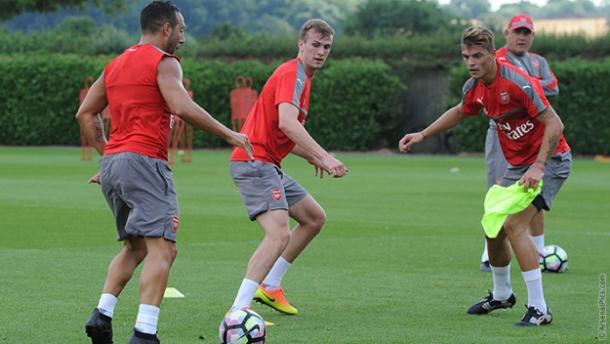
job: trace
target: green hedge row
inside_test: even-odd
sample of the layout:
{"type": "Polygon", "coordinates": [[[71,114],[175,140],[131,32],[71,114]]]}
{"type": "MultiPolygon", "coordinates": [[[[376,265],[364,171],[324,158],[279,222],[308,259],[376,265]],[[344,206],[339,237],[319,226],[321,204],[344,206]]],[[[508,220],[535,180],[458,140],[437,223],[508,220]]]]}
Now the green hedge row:
{"type": "MultiPolygon", "coordinates": [[[[560,94],[551,100],[552,105],[561,118],[565,126],[564,134],[574,153],[589,155],[599,154],[610,155],[610,84],[610,59],[599,62],[594,62],[574,59],[551,64],[552,69],[559,80],[560,94]]],[[[488,122],[483,115],[473,119],[468,119],[452,131],[451,142],[458,151],[483,151],[484,138],[488,122]]],[[[461,66],[451,70],[450,88],[454,97],[451,103],[456,104],[460,99],[463,83],[468,77],[467,70],[461,66]]]]}
{"type": "Polygon", "coordinates": [[[79,91],[83,86],[85,76],[98,75],[102,69],[104,60],[99,58],[77,56],[37,55],[22,55],[12,57],[0,56],[0,122],[2,126],[0,133],[0,144],[7,145],[74,145],[79,144],[79,129],[74,117],[79,105],[79,91]]]}
{"type": "MultiPolygon", "coordinates": [[[[79,131],[74,115],[78,107],[78,95],[86,76],[97,76],[109,58],[67,55],[14,55],[0,57],[0,111],[0,120],[3,124],[3,129],[0,133],[0,145],[79,145],[79,131]]],[[[382,137],[388,137],[396,122],[399,111],[398,98],[403,86],[387,65],[379,60],[331,60],[316,76],[313,83],[310,116],[308,127],[313,136],[329,149],[362,150],[378,148],[384,145],[382,137]]],[[[223,123],[230,126],[230,107],[229,92],[234,88],[236,75],[246,75],[254,79],[254,88],[259,90],[279,62],[268,65],[253,61],[243,61],[232,63],[213,61],[202,62],[185,59],[183,65],[185,77],[190,78],[196,101],[223,123]]],[[[194,147],[222,147],[225,143],[216,137],[197,131],[195,138],[194,147]]]]}
{"type": "MultiPolygon", "coordinates": [[[[459,63],[461,29],[450,32],[441,31],[425,35],[417,35],[408,37],[392,36],[369,38],[356,36],[340,35],[336,37],[332,53],[332,58],[368,58],[381,59],[393,66],[398,63],[421,67],[445,70],[459,63]]],[[[27,33],[0,31],[0,54],[52,53],[88,55],[120,53],[137,39],[137,35],[131,35],[124,31],[111,26],[89,27],[86,22],[77,20],[57,29],[45,32],[27,33]]],[[[294,54],[296,46],[296,37],[261,34],[229,37],[225,39],[212,38],[200,39],[189,36],[186,43],[179,52],[182,56],[194,59],[224,59],[231,60],[252,59],[268,61],[291,58],[294,54]]],[[[588,59],[595,59],[610,56],[610,35],[591,39],[580,36],[555,36],[537,35],[533,50],[542,54],[553,61],[577,57],[588,59]]],[[[500,33],[496,33],[496,43],[498,47],[504,45],[504,36],[500,33]]]]}

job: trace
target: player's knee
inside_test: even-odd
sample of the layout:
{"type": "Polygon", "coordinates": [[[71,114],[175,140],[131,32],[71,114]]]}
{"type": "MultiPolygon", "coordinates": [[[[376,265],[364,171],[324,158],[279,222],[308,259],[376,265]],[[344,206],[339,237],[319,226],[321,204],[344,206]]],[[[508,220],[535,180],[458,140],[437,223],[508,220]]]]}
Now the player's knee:
{"type": "Polygon", "coordinates": [[[316,231],[316,233],[320,232],[320,231],[324,225],[327,219],[325,212],[322,210],[310,218],[310,222],[311,228],[316,231]]]}
{"type": "Polygon", "coordinates": [[[145,258],[147,254],[147,250],[145,245],[137,245],[127,244],[126,246],[125,244],[125,249],[128,255],[134,259],[137,264],[141,263],[145,258]]]}
{"type": "Polygon", "coordinates": [[[177,256],[178,252],[176,245],[171,245],[168,253],[170,262],[173,263],[175,260],[177,256]]]}
{"type": "Polygon", "coordinates": [[[284,231],[279,231],[269,236],[269,239],[271,239],[275,246],[282,251],[286,248],[290,240],[291,236],[290,230],[286,230],[284,231]]]}

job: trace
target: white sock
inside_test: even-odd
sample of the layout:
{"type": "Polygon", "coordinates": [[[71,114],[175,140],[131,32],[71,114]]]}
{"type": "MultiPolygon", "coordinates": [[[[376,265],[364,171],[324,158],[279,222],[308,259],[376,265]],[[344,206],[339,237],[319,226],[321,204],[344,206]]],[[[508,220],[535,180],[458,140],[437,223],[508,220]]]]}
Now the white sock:
{"type": "Polygon", "coordinates": [[[266,289],[271,290],[275,290],[280,288],[282,279],[287,271],[292,264],[280,256],[277,260],[268,274],[264,280],[263,283],[266,289]]]}
{"type": "Polygon", "coordinates": [[[481,258],[481,262],[484,262],[489,261],[488,251],[487,240],[484,240],[484,249],[481,258]]]}
{"type": "Polygon", "coordinates": [[[542,282],[542,277],[541,270],[538,268],[533,270],[522,272],[522,274],[526,284],[528,293],[528,307],[534,307],[545,313],[547,312],[547,308],[544,297],[542,282]]]}
{"type": "Polygon", "coordinates": [[[505,301],[511,296],[513,292],[511,287],[510,276],[510,262],[507,266],[501,267],[490,266],[492,272],[492,276],[494,288],[492,293],[494,300],[505,301]]]}
{"type": "Polygon", "coordinates": [[[97,308],[98,309],[100,313],[111,318],[113,317],[113,313],[115,306],[118,301],[117,297],[109,293],[102,293],[99,300],[97,308]]]}
{"type": "Polygon", "coordinates": [[[536,236],[531,236],[532,239],[534,243],[539,254],[542,255],[544,254],[544,249],[545,245],[544,234],[536,236]]]}
{"type": "Polygon", "coordinates": [[[142,333],[153,334],[153,335],[157,333],[157,327],[160,308],[152,305],[140,304],[136,322],[135,329],[142,333]]]}
{"type": "Polygon", "coordinates": [[[259,285],[257,282],[249,279],[244,279],[240,287],[231,309],[233,310],[250,307],[252,299],[259,285]]]}

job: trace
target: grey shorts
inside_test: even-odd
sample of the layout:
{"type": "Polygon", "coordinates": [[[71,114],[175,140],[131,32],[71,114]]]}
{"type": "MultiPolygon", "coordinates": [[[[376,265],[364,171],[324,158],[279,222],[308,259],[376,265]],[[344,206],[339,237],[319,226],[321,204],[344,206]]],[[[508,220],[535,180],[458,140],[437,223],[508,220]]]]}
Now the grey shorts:
{"type": "Polygon", "coordinates": [[[487,171],[487,183],[489,187],[500,183],[505,172],[509,165],[505,158],[500,145],[495,122],[490,119],[490,125],[487,131],[485,142],[485,155],[487,171]]]}
{"type": "Polygon", "coordinates": [[[307,191],[293,179],[282,171],[280,168],[273,164],[259,161],[250,161],[246,162],[238,161],[232,161],[230,164],[230,174],[235,184],[239,189],[250,220],[255,220],[257,216],[269,210],[278,209],[287,209],[308,195],[307,191]]]}
{"type": "MultiPolygon", "coordinates": [[[[554,199],[563,184],[571,172],[572,160],[571,152],[568,152],[557,154],[550,158],[544,172],[541,196],[545,204],[541,207],[548,211],[551,207],[554,199]]],[[[522,166],[509,166],[502,179],[501,186],[507,186],[512,185],[520,179],[522,175],[526,172],[530,165],[526,165],[522,166]]]]}
{"type": "Polygon", "coordinates": [[[175,243],[179,220],[178,205],[171,170],[166,161],[134,153],[124,152],[103,156],[100,163],[100,179],[102,191],[115,217],[118,235],[118,240],[124,240],[128,237],[162,237],[175,243]]]}

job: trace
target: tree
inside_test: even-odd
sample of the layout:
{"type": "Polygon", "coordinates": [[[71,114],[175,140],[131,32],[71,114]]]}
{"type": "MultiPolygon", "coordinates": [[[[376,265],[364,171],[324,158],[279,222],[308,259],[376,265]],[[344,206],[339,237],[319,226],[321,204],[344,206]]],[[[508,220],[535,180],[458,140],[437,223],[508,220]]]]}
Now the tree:
{"type": "Polygon", "coordinates": [[[598,15],[596,12],[596,6],[591,0],[576,0],[572,1],[568,0],[550,0],[544,8],[544,18],[579,18],[590,17],[598,15]]]}
{"type": "MultiPolygon", "coordinates": [[[[53,12],[63,7],[67,8],[72,7],[85,8],[89,1],[87,0],[3,0],[0,4],[0,20],[7,20],[21,13],[29,11],[34,12],[53,12]]],[[[102,6],[109,10],[122,8],[122,1],[118,0],[93,0],[93,3],[97,6],[102,6]]]]}
{"type": "Polygon", "coordinates": [[[427,33],[450,27],[451,18],[442,11],[437,3],[428,1],[410,0],[370,0],[359,7],[357,11],[346,19],[344,30],[347,34],[360,34],[367,37],[371,37],[381,35],[411,35],[421,33],[427,33]]]}
{"type": "Polygon", "coordinates": [[[488,0],[451,0],[448,7],[451,13],[457,14],[460,18],[474,19],[479,17],[490,12],[491,6],[488,0]]]}

